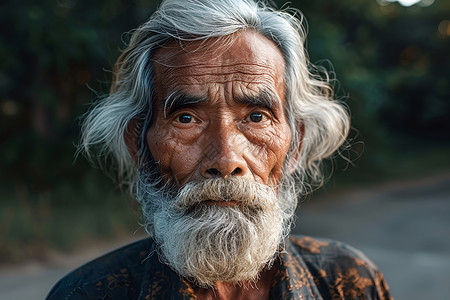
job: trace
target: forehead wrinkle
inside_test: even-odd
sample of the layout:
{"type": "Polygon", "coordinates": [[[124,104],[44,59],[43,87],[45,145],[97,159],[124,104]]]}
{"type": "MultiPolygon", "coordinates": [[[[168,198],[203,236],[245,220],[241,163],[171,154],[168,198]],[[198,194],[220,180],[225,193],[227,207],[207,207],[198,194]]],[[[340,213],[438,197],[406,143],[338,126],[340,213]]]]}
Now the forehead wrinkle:
{"type": "Polygon", "coordinates": [[[232,71],[226,71],[226,73],[239,72],[251,74],[271,73],[276,73],[276,66],[273,61],[265,59],[262,62],[260,58],[248,62],[248,59],[236,62],[236,59],[222,59],[208,55],[205,57],[197,58],[196,53],[192,53],[192,56],[188,54],[182,55],[182,57],[171,57],[159,60],[157,59],[153,60],[154,64],[160,65],[167,70],[165,71],[175,72],[179,71],[184,73],[188,69],[187,73],[196,75],[205,73],[204,69],[216,69],[214,73],[225,72],[222,70],[232,69],[232,71]]]}
{"type": "MultiPolygon", "coordinates": [[[[251,85],[262,85],[266,86],[267,81],[259,79],[260,80],[241,80],[226,78],[218,78],[211,81],[214,82],[212,83],[219,84],[237,83],[241,83],[246,86],[251,85]]],[[[200,87],[206,86],[204,82],[196,78],[190,78],[189,80],[185,80],[183,81],[185,82],[176,84],[175,87],[192,86],[202,86],[200,87]]]]}
{"type": "Polygon", "coordinates": [[[202,85],[212,83],[218,83],[241,82],[247,84],[260,84],[269,85],[271,84],[275,86],[277,83],[278,79],[275,74],[265,73],[246,73],[242,72],[220,73],[206,73],[194,75],[191,74],[187,75],[181,73],[176,75],[176,72],[171,72],[171,74],[166,74],[169,75],[162,78],[167,86],[173,85],[174,87],[184,85],[202,85]]]}
{"type": "Polygon", "coordinates": [[[170,82],[177,82],[183,84],[195,84],[198,82],[199,84],[218,83],[236,82],[266,84],[270,83],[275,85],[277,81],[277,78],[271,74],[263,73],[257,74],[253,73],[235,72],[230,73],[222,73],[218,74],[212,73],[206,73],[194,75],[183,76],[182,74],[178,75],[171,76],[170,82]]]}
{"type": "MultiPolygon", "coordinates": [[[[228,48],[215,55],[208,51],[203,51],[203,48],[194,48],[201,51],[189,51],[190,47],[180,49],[178,44],[175,48],[159,49],[154,58],[154,64],[159,66],[158,79],[163,97],[176,90],[182,91],[190,95],[199,95],[208,97],[214,100],[213,95],[206,93],[205,88],[209,85],[226,85],[230,84],[238,89],[231,93],[229,99],[235,101],[234,98],[240,100],[248,98],[246,102],[256,103],[256,98],[263,89],[270,90],[275,97],[271,97],[281,103],[283,95],[281,90],[284,80],[284,71],[280,70],[284,68],[284,60],[280,53],[274,56],[271,51],[257,51],[255,44],[247,45],[247,43],[236,45],[240,50],[227,51],[228,48]]],[[[264,99],[264,106],[273,106],[275,102],[264,99]]],[[[257,40],[256,46],[262,41],[257,40]]],[[[228,93],[226,88],[223,92],[228,93]]]]}
{"type": "Polygon", "coordinates": [[[227,55],[227,49],[222,49],[221,54],[217,54],[206,49],[202,51],[188,51],[160,48],[152,59],[152,62],[168,68],[188,68],[192,66],[196,67],[208,65],[202,64],[207,61],[211,67],[233,67],[242,65],[243,66],[270,67],[273,65],[274,61],[273,57],[269,57],[265,55],[256,55],[253,49],[244,50],[244,55],[227,55]]]}
{"type": "Polygon", "coordinates": [[[218,83],[222,84],[232,82],[242,82],[246,84],[263,84],[265,85],[272,84],[276,85],[277,79],[274,72],[263,72],[259,73],[242,71],[228,72],[227,73],[221,72],[216,72],[208,73],[204,72],[196,74],[186,74],[182,72],[178,72],[172,68],[168,68],[163,72],[159,74],[161,82],[164,82],[164,86],[168,88],[172,87],[174,89],[184,85],[188,86],[191,85],[203,85],[209,83],[218,83]]]}
{"type": "Polygon", "coordinates": [[[237,64],[221,65],[207,65],[197,64],[189,66],[182,66],[172,67],[172,73],[177,73],[177,71],[184,72],[192,76],[216,75],[218,76],[222,75],[239,74],[254,76],[268,75],[272,75],[276,73],[275,67],[269,65],[255,64],[251,64],[235,63],[237,64]]]}

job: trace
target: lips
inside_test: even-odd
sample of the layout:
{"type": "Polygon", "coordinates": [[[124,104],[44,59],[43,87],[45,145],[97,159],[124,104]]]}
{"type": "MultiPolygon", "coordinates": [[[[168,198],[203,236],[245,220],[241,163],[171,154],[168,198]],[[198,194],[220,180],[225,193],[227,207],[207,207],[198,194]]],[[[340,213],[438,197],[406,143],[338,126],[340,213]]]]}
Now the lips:
{"type": "Polygon", "coordinates": [[[234,206],[238,204],[237,201],[233,200],[227,201],[220,201],[209,200],[202,202],[202,204],[207,205],[215,205],[225,207],[234,206]]]}

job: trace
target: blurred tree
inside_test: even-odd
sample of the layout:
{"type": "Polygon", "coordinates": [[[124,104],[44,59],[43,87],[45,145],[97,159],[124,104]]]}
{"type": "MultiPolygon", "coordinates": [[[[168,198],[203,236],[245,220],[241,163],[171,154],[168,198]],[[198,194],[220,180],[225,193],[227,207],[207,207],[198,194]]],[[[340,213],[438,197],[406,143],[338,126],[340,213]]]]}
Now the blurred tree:
{"type": "MultiPolygon", "coordinates": [[[[74,145],[79,137],[77,118],[99,94],[107,93],[111,69],[127,35],[122,35],[146,20],[156,7],[158,1],[146,0],[125,1],[113,0],[86,1],[72,0],[10,1],[0,3],[0,191],[3,201],[19,205],[0,209],[5,224],[0,224],[0,238],[12,228],[22,228],[15,234],[19,239],[42,235],[45,230],[43,223],[55,217],[55,223],[46,227],[55,235],[64,216],[50,213],[53,206],[67,207],[70,214],[79,206],[103,205],[110,208],[110,196],[104,192],[111,188],[98,173],[92,173],[85,160],[80,159],[73,165],[74,145]]],[[[416,5],[406,7],[383,0],[292,0],[291,7],[301,8],[307,19],[309,32],[307,46],[313,62],[335,71],[337,93],[349,106],[352,112],[352,121],[366,147],[365,155],[355,163],[359,167],[351,171],[354,183],[410,175],[450,167],[450,159],[446,151],[450,148],[449,96],[450,72],[450,0],[423,0],[416,5]]],[[[91,227],[97,227],[98,216],[91,212],[91,227]]],[[[84,214],[73,214],[73,220],[78,220],[84,214]]],[[[285,0],[274,0],[281,7],[285,0]]],[[[110,223],[118,224],[115,216],[110,223]]],[[[0,257],[5,255],[0,246],[0,257]]],[[[122,207],[115,208],[123,213],[122,207]]]]}
{"type": "Polygon", "coordinates": [[[360,137],[366,146],[365,155],[358,162],[357,178],[372,180],[385,177],[399,160],[406,159],[403,169],[396,166],[397,176],[410,175],[413,168],[442,168],[444,164],[448,168],[449,160],[442,157],[432,162],[432,158],[420,165],[415,160],[423,160],[422,154],[426,152],[429,157],[434,150],[450,144],[450,124],[447,120],[450,116],[450,88],[450,61],[448,57],[450,50],[450,2],[441,0],[426,0],[409,7],[404,7],[397,3],[389,3],[383,0],[373,1],[347,0],[335,1],[293,1],[292,6],[301,8],[308,21],[309,27],[308,47],[312,61],[324,64],[323,60],[328,59],[332,62],[338,81],[338,96],[348,96],[347,103],[351,109],[353,126],[360,131],[360,137]]]}
{"type": "Polygon", "coordinates": [[[109,82],[109,71],[122,44],[120,37],[123,32],[139,25],[154,9],[155,3],[151,1],[133,3],[124,1],[107,1],[47,0],[38,2],[29,0],[20,2],[9,1],[1,5],[0,22],[1,29],[0,44],[0,85],[1,89],[0,100],[0,138],[2,142],[0,161],[1,181],[24,181],[39,191],[47,190],[56,182],[66,177],[70,171],[74,148],[79,132],[78,126],[74,122],[79,115],[86,110],[86,105],[96,96],[90,89],[102,92],[107,91],[107,84],[96,81],[100,79],[109,82]]]}
{"type": "MultiPolygon", "coordinates": [[[[39,3],[29,0],[20,2],[8,1],[2,4],[0,15],[1,34],[0,39],[0,88],[0,136],[2,143],[0,158],[1,180],[24,181],[38,190],[46,190],[56,181],[77,170],[82,173],[84,165],[74,169],[71,164],[79,129],[74,120],[84,111],[95,96],[90,90],[106,92],[109,72],[123,44],[120,38],[124,32],[145,21],[157,5],[156,1],[112,1],[46,0],[39,3]]],[[[330,59],[340,83],[339,96],[351,95],[347,101],[353,113],[353,120],[369,147],[373,161],[367,168],[379,166],[379,158],[386,154],[385,143],[394,148],[406,139],[420,138],[431,144],[449,140],[450,124],[447,119],[450,106],[448,90],[450,63],[447,58],[450,51],[449,22],[450,2],[426,0],[427,5],[406,7],[382,0],[374,1],[349,0],[335,1],[316,0],[312,1],[294,1],[290,6],[301,8],[309,22],[308,48],[313,62],[319,62],[330,68],[324,59],[330,59]]],[[[281,7],[284,1],[277,1],[281,7]]]]}

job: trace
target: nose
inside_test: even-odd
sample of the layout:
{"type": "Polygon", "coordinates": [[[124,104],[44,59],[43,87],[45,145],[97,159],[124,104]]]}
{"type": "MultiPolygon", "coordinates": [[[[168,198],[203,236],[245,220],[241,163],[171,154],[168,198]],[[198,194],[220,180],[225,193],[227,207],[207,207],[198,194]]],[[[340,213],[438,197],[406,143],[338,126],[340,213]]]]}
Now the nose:
{"type": "Polygon", "coordinates": [[[206,178],[219,178],[217,177],[225,178],[231,176],[245,176],[248,172],[248,166],[244,156],[248,150],[247,147],[246,138],[239,132],[232,132],[231,134],[229,130],[224,129],[218,132],[216,131],[211,133],[206,146],[201,169],[202,176],[206,178]]]}

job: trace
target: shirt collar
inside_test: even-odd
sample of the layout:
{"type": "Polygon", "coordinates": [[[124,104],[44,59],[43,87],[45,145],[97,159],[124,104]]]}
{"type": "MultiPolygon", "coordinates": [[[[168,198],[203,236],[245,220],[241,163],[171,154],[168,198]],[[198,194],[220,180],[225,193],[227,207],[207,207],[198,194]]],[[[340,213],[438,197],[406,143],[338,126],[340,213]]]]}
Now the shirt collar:
{"type": "MultiPolygon", "coordinates": [[[[277,268],[272,286],[270,290],[270,299],[309,299],[322,300],[314,279],[301,256],[298,252],[290,239],[286,239],[284,246],[284,250],[280,252],[275,264],[277,268]]],[[[146,260],[146,273],[142,282],[140,295],[139,299],[146,300],[161,299],[192,300],[196,299],[192,285],[190,282],[180,276],[165,264],[160,262],[157,254],[154,254],[146,260]]]]}

